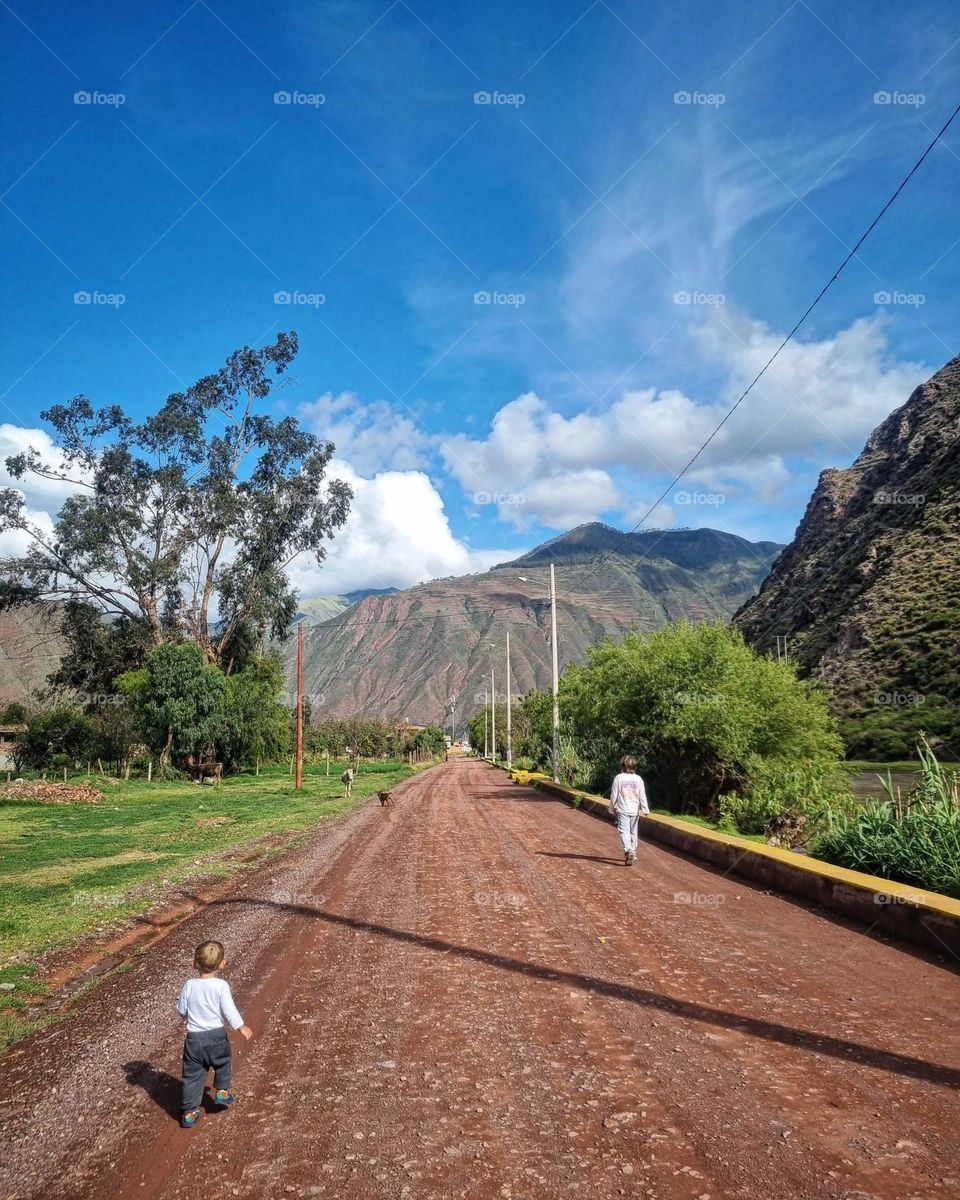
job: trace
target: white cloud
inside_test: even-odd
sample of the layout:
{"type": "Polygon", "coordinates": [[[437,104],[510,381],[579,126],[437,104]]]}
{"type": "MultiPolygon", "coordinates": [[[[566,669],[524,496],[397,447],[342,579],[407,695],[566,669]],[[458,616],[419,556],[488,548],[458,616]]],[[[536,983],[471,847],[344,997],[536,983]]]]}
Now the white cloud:
{"type": "MultiPolygon", "coordinates": [[[[337,460],[332,465],[330,476],[347,480],[356,492],[348,521],[329,546],[327,559],[320,568],[305,555],[291,566],[292,579],[304,597],[345,592],[368,587],[403,587],[432,578],[483,571],[522,552],[508,549],[474,550],[452,534],[441,497],[428,476],[419,470],[387,470],[365,477],[354,465],[337,460]]],[[[35,447],[48,462],[62,463],[50,436],[41,429],[4,424],[0,426],[0,486],[13,486],[27,496],[27,515],[45,534],[53,533],[53,517],[66,497],[77,490],[73,485],[28,477],[23,481],[13,480],[3,465],[6,457],[35,447]]],[[[417,433],[412,423],[401,417],[392,424],[387,418],[375,429],[371,423],[359,432],[359,459],[366,462],[389,457],[399,462],[425,446],[426,437],[417,433]]],[[[356,428],[370,413],[351,393],[325,396],[309,407],[318,419],[327,413],[337,426],[356,428]]],[[[13,530],[0,534],[0,556],[19,556],[30,547],[27,534],[13,530]]],[[[329,422],[318,430],[333,438],[329,422]]]]}
{"type": "Polygon", "coordinates": [[[19,491],[25,496],[28,506],[56,512],[67,497],[78,490],[76,484],[41,478],[28,472],[22,479],[13,479],[6,468],[7,458],[34,450],[38,452],[42,461],[58,471],[64,471],[78,478],[77,467],[67,471],[62,455],[47,432],[39,428],[22,427],[3,422],[0,426],[0,488],[10,487],[19,491]]]}
{"type": "MultiPolygon", "coordinates": [[[[707,400],[697,400],[676,389],[628,390],[612,403],[567,416],[530,391],[499,408],[485,436],[452,435],[439,439],[443,462],[468,493],[506,496],[499,517],[523,528],[535,520],[558,530],[612,511],[635,521],[643,506],[625,498],[624,476],[638,483],[641,493],[653,494],[650,475],[660,480],[677,474],[705,442],[729,408],[782,341],[781,333],[730,308],[709,314],[694,330],[694,347],[707,370],[721,381],[707,400]]],[[[816,466],[848,464],[859,452],[868,434],[931,373],[925,365],[894,360],[889,351],[881,318],[860,318],[830,338],[791,342],[733,416],[716,435],[684,479],[757,503],[783,503],[794,479],[790,463],[805,462],[816,466]]],[[[656,522],[665,524],[671,515],[658,508],[656,522]]]]}
{"type": "MultiPolygon", "coordinates": [[[[847,463],[859,453],[868,434],[894,409],[904,403],[914,388],[932,373],[924,363],[896,361],[889,351],[882,316],[858,319],[832,337],[790,341],[744,403],[741,410],[727,428],[725,457],[746,451],[753,459],[776,453],[806,458],[829,456],[832,462],[847,463]]],[[[733,310],[714,316],[699,328],[697,336],[703,354],[727,373],[724,405],[733,402],[782,342],[782,334],[733,310]]]]}
{"type": "Polygon", "coordinates": [[[371,476],[381,469],[412,470],[425,465],[430,455],[433,439],[409,414],[383,401],[363,402],[354,392],[343,392],[336,396],[329,391],[311,402],[301,406],[298,415],[308,429],[335,444],[338,460],[348,463],[362,475],[371,476]]]}
{"type": "Polygon", "coordinates": [[[348,520],[329,545],[326,558],[321,566],[304,555],[291,566],[292,581],[303,597],[346,592],[366,588],[405,587],[433,578],[471,573],[516,556],[517,551],[499,550],[474,551],[452,534],[444,509],[442,498],[426,474],[419,471],[387,471],[365,479],[344,463],[337,463],[331,474],[348,482],[355,492],[348,520]]]}
{"type": "MultiPolygon", "coordinates": [[[[26,532],[18,529],[12,529],[0,532],[0,558],[11,557],[20,557],[26,554],[32,545],[32,540],[26,532]]],[[[26,515],[29,521],[40,530],[41,534],[47,537],[51,536],[53,532],[53,519],[48,511],[31,509],[28,505],[26,515]]]]}

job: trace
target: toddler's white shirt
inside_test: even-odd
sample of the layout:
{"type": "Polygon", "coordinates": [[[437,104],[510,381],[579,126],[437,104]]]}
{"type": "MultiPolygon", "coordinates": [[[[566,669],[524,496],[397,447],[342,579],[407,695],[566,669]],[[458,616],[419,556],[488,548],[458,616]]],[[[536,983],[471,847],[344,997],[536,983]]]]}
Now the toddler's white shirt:
{"type": "Polygon", "coordinates": [[[244,1022],[233,1000],[230,987],[226,980],[216,976],[205,978],[192,978],[186,981],[181,990],[177,1003],[177,1011],[187,1022],[187,1032],[201,1032],[222,1028],[226,1022],[234,1029],[239,1029],[244,1022]]]}

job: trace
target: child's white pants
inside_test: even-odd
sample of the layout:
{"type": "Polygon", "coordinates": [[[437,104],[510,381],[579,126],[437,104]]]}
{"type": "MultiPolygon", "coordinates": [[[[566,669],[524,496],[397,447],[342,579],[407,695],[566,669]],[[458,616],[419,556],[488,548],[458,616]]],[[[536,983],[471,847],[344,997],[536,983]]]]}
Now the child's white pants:
{"type": "Polygon", "coordinates": [[[639,813],[633,814],[617,812],[615,816],[617,828],[622,844],[625,853],[636,851],[638,840],[639,813]]]}

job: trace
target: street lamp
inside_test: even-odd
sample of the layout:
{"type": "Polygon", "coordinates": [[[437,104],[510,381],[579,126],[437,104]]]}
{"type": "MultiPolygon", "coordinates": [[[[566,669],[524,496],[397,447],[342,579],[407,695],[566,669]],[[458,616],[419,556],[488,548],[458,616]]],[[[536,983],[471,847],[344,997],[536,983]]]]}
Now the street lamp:
{"type": "MultiPolygon", "coordinates": [[[[554,563],[550,563],[550,570],[551,642],[552,658],[552,774],[554,782],[559,782],[559,685],[556,610],[556,592],[554,563]]],[[[526,582],[528,577],[519,576],[521,581],[526,582]]]]}
{"type": "Polygon", "coordinates": [[[508,628],[506,635],[506,766],[508,771],[512,770],[512,689],[510,659],[510,633],[508,628]]]}

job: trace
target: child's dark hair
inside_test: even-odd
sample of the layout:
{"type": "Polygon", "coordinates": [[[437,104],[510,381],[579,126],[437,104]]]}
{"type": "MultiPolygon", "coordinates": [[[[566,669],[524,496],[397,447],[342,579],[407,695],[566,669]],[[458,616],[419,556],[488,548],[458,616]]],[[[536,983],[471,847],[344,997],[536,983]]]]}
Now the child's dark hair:
{"type": "Polygon", "coordinates": [[[620,765],[621,772],[628,773],[635,773],[637,765],[637,759],[629,754],[621,758],[620,765]]]}
{"type": "Polygon", "coordinates": [[[224,945],[218,941],[209,940],[200,944],[195,951],[194,964],[197,969],[204,973],[215,971],[223,962],[225,955],[224,945]]]}

